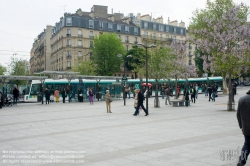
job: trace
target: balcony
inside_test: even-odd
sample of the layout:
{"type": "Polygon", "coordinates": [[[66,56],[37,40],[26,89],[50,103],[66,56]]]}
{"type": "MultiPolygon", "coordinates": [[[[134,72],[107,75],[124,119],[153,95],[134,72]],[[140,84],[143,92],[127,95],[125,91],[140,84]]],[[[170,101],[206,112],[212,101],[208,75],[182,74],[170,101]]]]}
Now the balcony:
{"type": "Polygon", "coordinates": [[[72,35],[70,34],[66,34],[67,37],[70,37],[72,35]]]}
{"type": "Polygon", "coordinates": [[[189,46],[189,49],[192,49],[192,46],[189,46]]]}
{"type": "Polygon", "coordinates": [[[83,47],[83,45],[78,45],[78,47],[83,47]]]}
{"type": "Polygon", "coordinates": [[[83,35],[82,34],[78,34],[78,37],[83,37],[83,35]]]}
{"type": "Polygon", "coordinates": [[[125,40],[126,43],[129,43],[129,40],[125,40]]]}
{"type": "Polygon", "coordinates": [[[134,41],[134,44],[137,44],[138,42],[139,41],[134,41]]]}
{"type": "Polygon", "coordinates": [[[90,48],[93,48],[93,45],[91,43],[90,48]]]}
{"type": "Polygon", "coordinates": [[[70,70],[71,68],[72,67],[67,67],[67,70],[70,70]]]}
{"type": "Polygon", "coordinates": [[[148,35],[143,35],[142,37],[144,38],[148,38],[148,35]]]}
{"type": "Polygon", "coordinates": [[[94,39],[94,36],[90,35],[89,37],[90,39],[94,39]]]}
{"type": "Polygon", "coordinates": [[[70,47],[71,47],[71,44],[68,44],[65,46],[70,47]]]}
{"type": "Polygon", "coordinates": [[[66,57],[67,59],[71,59],[73,57],[71,55],[67,55],[66,57]]]}

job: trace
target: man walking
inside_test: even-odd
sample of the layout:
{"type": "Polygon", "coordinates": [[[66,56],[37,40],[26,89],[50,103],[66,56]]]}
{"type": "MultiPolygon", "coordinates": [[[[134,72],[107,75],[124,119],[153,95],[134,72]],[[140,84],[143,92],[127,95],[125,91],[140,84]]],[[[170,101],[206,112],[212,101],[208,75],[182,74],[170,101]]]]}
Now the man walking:
{"type": "Polygon", "coordinates": [[[195,100],[196,90],[193,86],[190,91],[191,95],[191,101],[195,103],[195,100]]]}
{"type": "Polygon", "coordinates": [[[171,91],[169,87],[167,87],[165,93],[166,96],[165,105],[168,105],[168,101],[170,106],[171,105],[170,100],[171,91]]]}
{"type": "Polygon", "coordinates": [[[145,108],[143,104],[144,96],[144,95],[140,90],[139,88],[138,91],[138,102],[135,113],[132,115],[137,116],[139,113],[139,108],[141,107],[144,111],[146,113],[145,116],[148,116],[148,112],[145,108]]]}
{"type": "Polygon", "coordinates": [[[65,99],[67,96],[66,88],[65,87],[62,91],[63,104],[64,102],[65,104],[65,99]]]}
{"type": "Polygon", "coordinates": [[[198,84],[196,84],[195,89],[196,93],[195,94],[196,100],[198,98],[198,94],[199,88],[198,84]]]}
{"type": "Polygon", "coordinates": [[[237,114],[237,118],[240,129],[242,129],[243,134],[245,138],[245,141],[241,151],[241,155],[239,158],[239,160],[237,166],[242,166],[246,164],[247,158],[249,154],[250,150],[250,89],[246,94],[246,95],[240,98],[238,104],[237,114]]]}

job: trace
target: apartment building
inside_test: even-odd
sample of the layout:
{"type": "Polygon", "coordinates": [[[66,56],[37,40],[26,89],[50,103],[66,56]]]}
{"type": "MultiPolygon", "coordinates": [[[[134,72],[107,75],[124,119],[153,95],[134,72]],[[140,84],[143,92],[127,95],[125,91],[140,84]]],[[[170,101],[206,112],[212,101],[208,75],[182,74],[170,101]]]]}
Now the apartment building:
{"type": "Polygon", "coordinates": [[[30,54],[30,70],[31,74],[35,73],[36,72],[40,72],[46,70],[51,70],[51,46],[50,41],[52,29],[53,27],[49,25],[48,25],[37,37],[34,41],[30,54]]]}
{"type": "Polygon", "coordinates": [[[108,14],[108,6],[102,6],[94,5],[90,12],[84,12],[80,9],[77,10],[76,13],[65,13],[63,17],[57,22],[52,30],[51,37],[51,69],[59,71],[71,70],[73,66],[77,65],[78,60],[88,61],[93,55],[91,49],[93,47],[94,37],[100,35],[105,32],[116,33],[118,38],[120,38],[126,49],[127,50],[131,49],[134,43],[141,42],[140,33],[140,28],[133,23],[128,19],[123,19],[123,14],[120,13],[108,14]]]}

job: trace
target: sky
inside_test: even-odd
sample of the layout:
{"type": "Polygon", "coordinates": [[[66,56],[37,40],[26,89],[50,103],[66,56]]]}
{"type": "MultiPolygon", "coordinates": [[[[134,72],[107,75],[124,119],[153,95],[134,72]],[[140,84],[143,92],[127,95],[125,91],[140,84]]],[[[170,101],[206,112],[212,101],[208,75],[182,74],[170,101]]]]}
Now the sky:
{"type": "MultiPolygon", "coordinates": [[[[149,14],[156,18],[162,16],[165,24],[170,17],[170,21],[176,20],[179,22],[184,21],[187,27],[192,16],[192,12],[198,8],[200,9],[205,8],[206,0],[130,0],[57,0],[0,0],[0,48],[0,64],[7,67],[10,61],[10,57],[14,55],[25,60],[29,60],[31,48],[34,40],[43,30],[48,25],[54,25],[58,22],[65,12],[73,13],[80,8],[84,11],[90,12],[92,5],[99,5],[108,6],[108,13],[112,14],[112,8],[114,13],[122,13],[126,16],[130,13],[137,15],[138,12],[142,15],[149,14]]],[[[250,0],[234,0],[235,3],[245,3],[250,7],[250,0]]]]}

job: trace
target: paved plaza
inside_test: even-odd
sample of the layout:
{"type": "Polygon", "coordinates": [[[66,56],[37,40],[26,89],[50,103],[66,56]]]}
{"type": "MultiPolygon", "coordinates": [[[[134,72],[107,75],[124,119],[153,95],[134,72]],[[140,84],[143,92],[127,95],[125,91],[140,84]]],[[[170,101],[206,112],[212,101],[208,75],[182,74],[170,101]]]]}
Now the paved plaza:
{"type": "MultiPolygon", "coordinates": [[[[242,147],[244,139],[236,119],[236,112],[226,112],[227,96],[221,95],[217,97],[215,102],[208,102],[208,98],[200,94],[197,101],[189,107],[173,107],[169,105],[164,105],[164,100],[160,98],[161,108],[153,108],[153,98],[149,98],[149,116],[146,117],[142,110],[139,116],[131,116],[134,112],[133,103],[133,99],[127,99],[127,106],[123,106],[123,100],[116,100],[112,102],[111,113],[107,114],[105,102],[102,101],[96,102],[91,106],[88,102],[80,103],[52,103],[48,105],[43,105],[39,103],[21,103],[12,107],[0,109],[0,166],[32,166],[41,165],[50,166],[54,165],[65,166],[83,165],[90,166],[173,166],[177,165],[184,166],[223,166],[236,165],[236,160],[238,153],[242,147]]],[[[236,101],[248,91],[249,87],[239,87],[237,90],[238,95],[234,96],[236,101]]]]}

